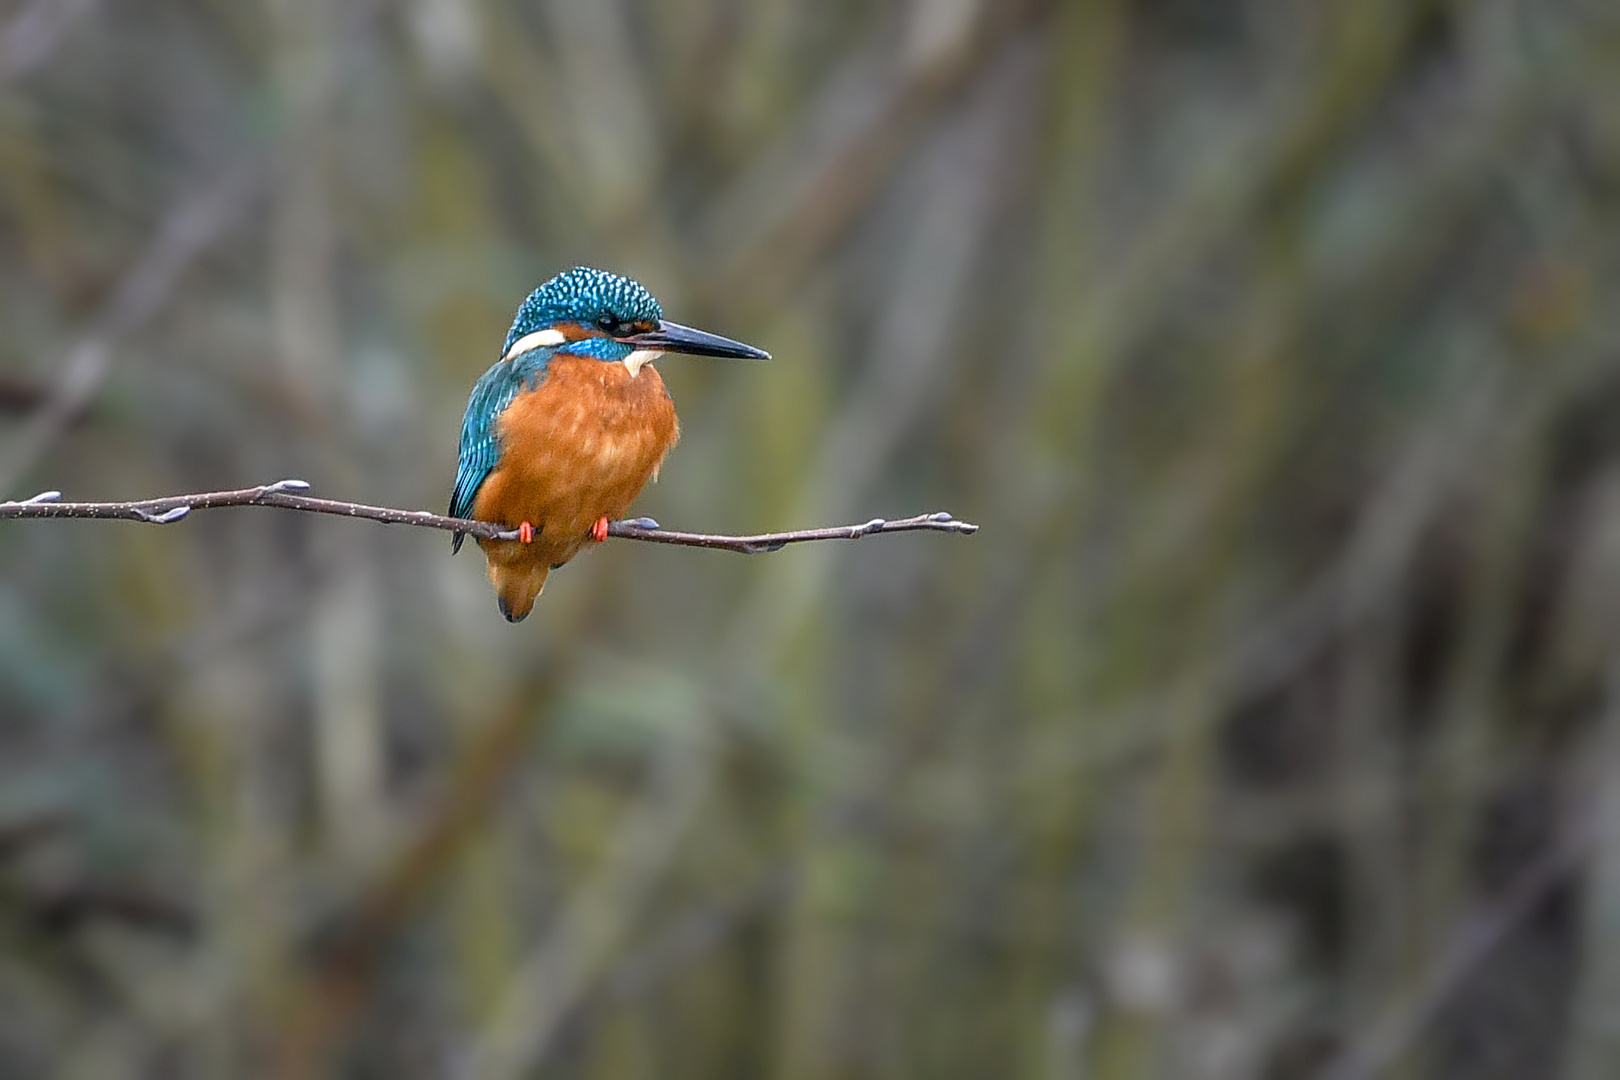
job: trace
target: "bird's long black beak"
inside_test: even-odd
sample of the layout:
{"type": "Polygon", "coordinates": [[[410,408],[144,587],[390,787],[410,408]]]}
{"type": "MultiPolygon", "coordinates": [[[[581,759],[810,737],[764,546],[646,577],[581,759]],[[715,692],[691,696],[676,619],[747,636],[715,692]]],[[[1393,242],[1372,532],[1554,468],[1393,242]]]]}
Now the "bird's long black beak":
{"type": "Polygon", "coordinates": [[[764,360],[770,359],[770,354],[754,347],[720,336],[667,321],[660,321],[656,329],[619,339],[639,349],[669,353],[680,353],[713,357],[764,360]]]}

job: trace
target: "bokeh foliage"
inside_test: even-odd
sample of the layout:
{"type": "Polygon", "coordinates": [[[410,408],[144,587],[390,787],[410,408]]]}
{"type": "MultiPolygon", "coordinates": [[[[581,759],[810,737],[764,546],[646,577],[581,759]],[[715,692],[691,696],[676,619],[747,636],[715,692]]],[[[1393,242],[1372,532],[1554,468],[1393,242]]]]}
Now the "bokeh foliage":
{"type": "Polygon", "coordinates": [[[637,509],[676,527],[752,532],[946,508],[985,527],[973,540],[920,534],[742,557],[614,541],[570,564],[520,628],[499,619],[474,554],[451,560],[445,535],[259,510],[214,511],[162,529],[116,523],[10,522],[0,539],[0,1075],[35,1077],[1448,1077],[1611,1076],[1620,1057],[1620,619],[1620,10],[1602,0],[883,0],[3,0],[0,15],[0,470],[7,495],[125,498],[300,477],[325,496],[439,510],[448,496],[461,406],[529,287],[581,261],[637,275],[676,318],[770,348],[771,365],[664,361],[686,435],[637,509]]]}

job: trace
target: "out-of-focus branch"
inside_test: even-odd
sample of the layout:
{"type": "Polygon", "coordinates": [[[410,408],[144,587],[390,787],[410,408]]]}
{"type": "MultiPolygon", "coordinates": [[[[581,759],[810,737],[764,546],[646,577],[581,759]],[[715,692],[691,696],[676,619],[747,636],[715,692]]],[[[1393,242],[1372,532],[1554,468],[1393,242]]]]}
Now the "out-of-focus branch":
{"type": "Polygon", "coordinates": [[[1372,1028],[1350,1040],[1343,1051],[1318,1074],[1319,1080],[1370,1080],[1405,1051],[1467,979],[1511,933],[1527,921],[1544,902],[1579,869],[1600,837],[1599,823],[1589,816],[1578,820],[1563,839],[1524,868],[1499,899],[1462,919],[1443,951],[1421,975],[1408,995],[1394,1001],[1372,1028]]]}
{"type": "Polygon", "coordinates": [[[199,191],[184,195],[163,221],[151,243],[127,273],[90,329],[72,348],[57,367],[55,380],[32,415],[0,449],[0,492],[8,491],[34,467],[61,430],[82,413],[110,372],[116,342],[148,321],[164,307],[186,270],[240,218],[262,180],[264,159],[254,156],[230,166],[199,191]]]}
{"type": "Polygon", "coordinates": [[[48,63],[74,27],[94,13],[100,0],[35,0],[16,13],[0,30],[0,86],[27,75],[48,63]]]}
{"type": "MultiPolygon", "coordinates": [[[[234,490],[178,495],[124,502],[62,502],[58,491],[45,491],[27,500],[0,502],[0,519],[43,518],[115,519],[165,525],[181,520],[194,510],[239,506],[265,506],[467,533],[485,539],[516,540],[519,534],[493,523],[435,514],[319,498],[295,493],[309,489],[306,481],[290,479],[264,485],[234,490]]],[[[664,530],[650,517],[611,522],[609,536],[667,544],[720,549],[750,554],[774,551],[790,543],[836,539],[854,539],[874,534],[910,531],[939,531],[972,535],[979,526],[956,520],[949,513],[939,512],[895,520],[875,519],[857,524],[741,536],[722,535],[664,530]]]]}
{"type": "Polygon", "coordinates": [[[313,1076],[365,1000],[382,946],[423,901],[490,810],[537,725],[543,722],[558,688],[558,674],[570,665],[573,645],[567,644],[541,659],[492,720],[477,733],[449,776],[443,793],[410,838],[339,912],[319,937],[308,991],[292,997],[292,1010],[284,1025],[273,1075],[290,1079],[313,1076]]]}

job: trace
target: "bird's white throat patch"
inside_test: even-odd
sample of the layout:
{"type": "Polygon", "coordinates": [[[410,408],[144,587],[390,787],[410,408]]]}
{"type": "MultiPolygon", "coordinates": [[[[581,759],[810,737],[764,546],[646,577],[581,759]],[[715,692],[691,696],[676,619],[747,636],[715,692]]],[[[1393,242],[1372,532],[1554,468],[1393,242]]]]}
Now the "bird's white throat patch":
{"type": "Polygon", "coordinates": [[[633,377],[637,376],[642,366],[664,354],[661,350],[647,350],[637,349],[624,358],[623,362],[633,377]]]}
{"type": "Polygon", "coordinates": [[[503,361],[537,348],[560,346],[567,340],[561,331],[551,328],[529,333],[515,341],[502,357],[503,361]]]}

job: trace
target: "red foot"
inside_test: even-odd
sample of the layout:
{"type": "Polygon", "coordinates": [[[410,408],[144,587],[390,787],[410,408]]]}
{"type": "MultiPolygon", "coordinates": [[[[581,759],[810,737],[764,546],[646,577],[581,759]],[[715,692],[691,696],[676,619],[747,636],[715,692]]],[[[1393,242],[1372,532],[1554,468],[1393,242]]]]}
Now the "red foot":
{"type": "Polygon", "coordinates": [[[592,539],[597,542],[603,542],[608,538],[609,520],[607,516],[601,516],[594,524],[591,530],[592,539]]]}
{"type": "Polygon", "coordinates": [[[518,530],[520,542],[527,544],[532,543],[534,539],[534,529],[531,523],[527,521],[521,522],[518,530]]]}

